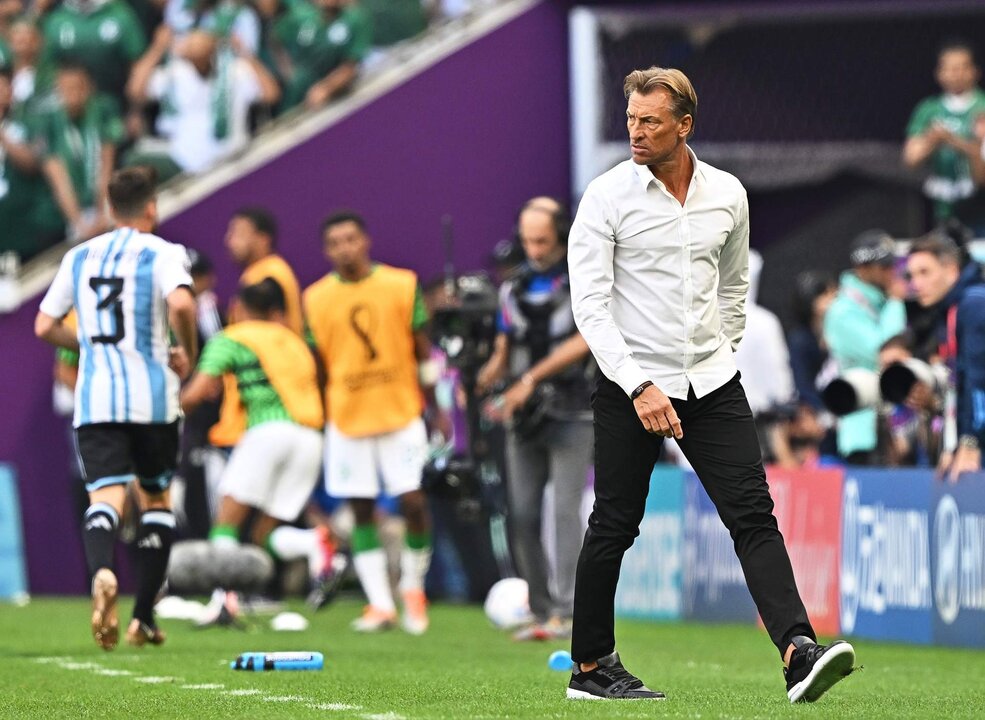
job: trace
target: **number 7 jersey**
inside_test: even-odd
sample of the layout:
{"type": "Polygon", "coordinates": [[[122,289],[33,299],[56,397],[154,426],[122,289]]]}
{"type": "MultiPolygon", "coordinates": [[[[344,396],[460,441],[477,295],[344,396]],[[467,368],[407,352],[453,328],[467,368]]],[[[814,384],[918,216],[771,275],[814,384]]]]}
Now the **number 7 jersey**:
{"type": "Polygon", "coordinates": [[[178,399],[179,379],[169,367],[169,332],[166,296],[182,285],[191,286],[188,257],[184,247],[132,228],[123,227],[87,241],[68,252],[40,306],[41,312],[56,318],[64,317],[74,306],[77,314],[80,355],[74,418],[74,426],[98,423],[171,423],[180,415],[178,399]]]}

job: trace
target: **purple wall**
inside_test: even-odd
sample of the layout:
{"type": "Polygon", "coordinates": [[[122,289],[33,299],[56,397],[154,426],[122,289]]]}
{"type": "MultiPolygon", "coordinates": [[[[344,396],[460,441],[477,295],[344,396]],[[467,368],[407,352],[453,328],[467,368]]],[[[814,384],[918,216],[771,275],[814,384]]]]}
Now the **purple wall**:
{"type": "MultiPolygon", "coordinates": [[[[343,206],[359,210],[367,217],[377,259],[415,269],[426,279],[442,269],[440,218],[446,213],[454,216],[457,268],[480,267],[495,241],[509,234],[518,205],[534,194],[566,195],[569,182],[569,124],[566,9],[546,1],[522,17],[473,44],[322,134],[167,222],[161,232],[167,238],[206,251],[216,263],[221,279],[220,289],[227,297],[236,276],[222,249],[222,238],[231,211],[244,204],[264,204],[274,210],[281,227],[281,253],[294,265],[303,285],[314,281],[328,269],[320,253],[319,222],[330,210],[343,206]]],[[[52,414],[50,397],[52,350],[32,337],[37,298],[15,314],[0,317],[0,411],[0,462],[11,462],[18,472],[28,557],[29,588],[32,593],[85,593],[84,566],[68,474],[70,452],[63,421],[52,414]]]]}
{"type": "Polygon", "coordinates": [[[363,213],[375,242],[373,251],[378,260],[415,269],[425,280],[442,268],[441,216],[453,216],[457,268],[481,267],[495,242],[509,234],[519,204],[535,194],[567,195],[569,171],[569,130],[566,13],[554,3],[545,3],[444,61],[315,138],[215,194],[206,201],[164,224],[165,237],[207,251],[223,270],[221,289],[228,295],[236,277],[220,243],[230,214],[241,205],[263,204],[275,211],[281,230],[280,250],[295,268],[304,286],[328,271],[320,248],[320,222],[331,210],[344,207],[363,213]]]}
{"type": "Polygon", "coordinates": [[[54,355],[53,348],[33,338],[33,325],[38,299],[11,315],[0,315],[0,376],[3,384],[0,390],[0,461],[12,463],[15,468],[20,495],[25,545],[28,556],[28,587],[31,594],[81,592],[85,590],[86,572],[78,530],[79,521],[70,473],[72,458],[69,441],[68,420],[56,417],[52,411],[51,376],[54,355]]]}

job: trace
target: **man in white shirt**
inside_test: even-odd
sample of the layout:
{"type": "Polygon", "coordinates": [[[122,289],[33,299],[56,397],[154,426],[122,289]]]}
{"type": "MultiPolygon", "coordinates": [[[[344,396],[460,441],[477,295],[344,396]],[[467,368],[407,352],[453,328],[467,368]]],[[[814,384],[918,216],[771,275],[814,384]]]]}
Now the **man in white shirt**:
{"type": "Polygon", "coordinates": [[[749,251],[749,291],[745,308],[746,320],[743,341],[735,353],[736,366],[741,373],[743,388],[755,417],[794,402],[794,384],[788,349],[780,320],[776,315],[757,303],[758,292],[763,265],[762,256],[754,250],[749,251]]]}
{"type": "Polygon", "coordinates": [[[124,507],[127,486],[134,478],[141,513],[135,544],[137,563],[137,588],[132,620],[126,632],[130,645],[162,644],[165,634],[154,624],[154,599],[164,581],[175,525],[167,489],[177,463],[179,406],[178,401],[179,376],[186,376],[197,351],[195,320],[196,312],[185,249],[151,234],[157,224],[154,172],[150,168],[136,167],[115,172],[107,188],[116,229],[73,248],[65,257],[40,307],[34,327],[37,336],[55,345],[80,351],[74,420],[78,450],[90,503],[84,515],[83,541],[92,587],[93,608],[91,627],[95,641],[108,651],[118,643],[117,585],[112,552],[124,507]],[[76,311],[77,332],[62,321],[72,308],[76,311]],[[180,351],[169,348],[169,326],[179,341],[180,351]]]}
{"type": "Polygon", "coordinates": [[[280,91],[276,81],[259,60],[243,46],[234,41],[228,46],[220,46],[215,35],[203,30],[195,30],[174,44],[170,30],[163,25],[158,31],[149,50],[135,65],[128,86],[128,95],[137,106],[151,99],[161,104],[159,129],[165,128],[170,139],[169,157],[182,172],[201,173],[247,146],[250,136],[248,123],[250,107],[256,103],[272,105],[279,99],[280,91]],[[173,54],[165,64],[159,64],[169,51],[173,54]]]}
{"type": "Polygon", "coordinates": [[[573,672],[566,695],[572,699],[663,699],[624,668],[614,648],[614,599],[622,557],[638,534],[653,465],[659,459],[663,438],[673,437],[697,473],[731,534],[750,589],[765,625],[784,660],[789,701],[814,701],[854,668],[854,649],[847,643],[817,646],[775,518],[752,416],[732,357],[743,335],[748,284],[748,207],[745,191],[737,179],[698,160],[686,143],[693,132],[697,98],[690,81],[681,71],[654,67],[629,73],[624,82],[632,157],[591,182],[583,198],[569,239],[569,267],[575,320],[604,373],[593,399],[596,458],[596,499],[577,570],[572,639],[573,672]]]}

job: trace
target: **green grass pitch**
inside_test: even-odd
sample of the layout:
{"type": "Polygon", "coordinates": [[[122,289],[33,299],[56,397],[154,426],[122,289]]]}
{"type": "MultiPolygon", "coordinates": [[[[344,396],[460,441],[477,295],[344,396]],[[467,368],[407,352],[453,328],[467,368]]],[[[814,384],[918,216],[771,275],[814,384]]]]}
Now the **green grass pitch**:
{"type": "MultiPolygon", "coordinates": [[[[764,633],[752,627],[621,622],[618,627],[619,648],[628,667],[654,688],[668,693],[666,702],[574,702],[563,699],[567,675],[547,669],[547,656],[564,643],[517,644],[490,626],[478,607],[434,606],[431,630],[424,637],[412,637],[398,631],[372,636],[355,635],[346,625],[361,609],[355,601],[343,600],[315,615],[305,633],[274,633],[263,617],[251,632],[222,629],[195,630],[183,621],[162,621],[170,636],[165,646],[133,649],[123,645],[111,654],[97,648],[88,634],[88,601],[83,599],[37,599],[24,608],[0,605],[0,718],[96,718],[106,720],[117,718],[357,718],[361,720],[412,720],[423,718],[676,718],[733,720],[739,718],[877,719],[882,718],[985,718],[985,652],[855,642],[863,667],[814,705],[788,705],[777,657],[764,633]],[[325,653],[326,668],[319,672],[235,672],[227,665],[238,653],[252,650],[316,650],[325,653]]],[[[132,604],[123,599],[121,625],[132,604]]]]}

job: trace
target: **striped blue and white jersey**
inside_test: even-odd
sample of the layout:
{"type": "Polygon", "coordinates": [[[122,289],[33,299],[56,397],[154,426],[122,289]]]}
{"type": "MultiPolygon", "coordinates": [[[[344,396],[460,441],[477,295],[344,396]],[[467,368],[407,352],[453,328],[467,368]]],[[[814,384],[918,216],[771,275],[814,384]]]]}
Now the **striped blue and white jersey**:
{"type": "Polygon", "coordinates": [[[75,426],[99,423],[171,423],[180,415],[178,399],[180,380],[169,367],[169,332],[166,296],[182,285],[192,286],[186,249],[154,235],[124,227],[92,239],[70,250],[64,258],[58,272],[40,306],[41,312],[56,318],[64,317],[73,306],[77,313],[80,356],[74,419],[75,426]]]}

